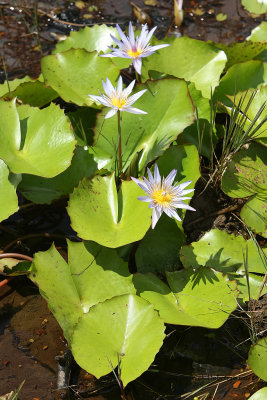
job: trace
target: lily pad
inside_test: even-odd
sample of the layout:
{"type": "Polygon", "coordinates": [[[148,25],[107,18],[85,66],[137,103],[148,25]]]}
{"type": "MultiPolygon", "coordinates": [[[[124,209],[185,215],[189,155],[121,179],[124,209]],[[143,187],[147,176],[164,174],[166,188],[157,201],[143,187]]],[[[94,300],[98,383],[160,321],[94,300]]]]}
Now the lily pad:
{"type": "Polygon", "coordinates": [[[52,54],[61,53],[71,49],[84,49],[89,52],[95,51],[99,52],[103,51],[104,52],[108,50],[109,46],[114,45],[113,39],[109,36],[112,35],[119,39],[119,36],[116,28],[110,27],[104,24],[102,25],[95,25],[92,27],[86,27],[77,31],[71,31],[69,36],[65,40],[58,43],[57,44],[52,54]]]}
{"type": "MultiPolygon", "coordinates": [[[[143,85],[137,85],[136,93],[142,89],[147,89],[147,91],[134,105],[142,110],[146,111],[149,115],[137,115],[124,112],[122,116],[121,131],[122,129],[122,156],[124,171],[128,166],[136,153],[141,152],[139,159],[139,170],[142,170],[147,164],[163,153],[163,152],[177,137],[185,128],[193,122],[194,118],[194,108],[185,82],[174,78],[169,78],[156,81],[150,81],[143,85]]],[[[98,115],[97,123],[95,129],[94,148],[108,155],[107,160],[109,161],[111,156],[115,160],[115,151],[117,140],[117,118],[115,117],[104,120],[106,113],[106,109],[98,115]]]]}
{"type": "Polygon", "coordinates": [[[174,270],[179,264],[179,250],[185,242],[185,236],[182,230],[177,226],[176,222],[165,215],[162,215],[154,230],[150,229],[142,240],[136,252],[136,264],[138,272],[161,272],[174,270]]]}
{"type": "Polygon", "coordinates": [[[112,371],[117,365],[119,360],[121,373],[120,378],[125,386],[131,381],[135,379],[145,371],[153,361],[163,342],[164,336],[164,325],[163,321],[153,309],[153,306],[143,299],[137,296],[130,294],[131,295],[118,296],[92,307],[89,313],[83,315],[75,328],[71,348],[76,362],[83,368],[98,378],[112,371]]]}
{"type": "Polygon", "coordinates": [[[123,181],[119,193],[117,194],[114,175],[111,176],[105,177],[97,176],[91,180],[83,179],[71,195],[67,210],[70,216],[73,229],[78,233],[79,237],[88,240],[92,240],[104,246],[115,248],[142,239],[151,224],[151,211],[146,204],[136,198],[144,193],[133,181],[123,181]]]}
{"type": "Polygon", "coordinates": [[[266,179],[267,175],[267,156],[265,147],[257,143],[251,143],[248,149],[243,148],[234,155],[233,159],[229,163],[227,168],[222,178],[222,189],[229,197],[240,198],[249,196],[256,194],[261,197],[265,198],[267,193],[267,183],[266,179]]]}
{"type": "Polygon", "coordinates": [[[0,221],[1,221],[7,218],[18,210],[18,201],[16,192],[16,188],[9,180],[9,170],[4,161],[0,159],[0,221]]]}
{"type": "Polygon", "coordinates": [[[115,66],[109,58],[100,57],[96,51],[92,52],[88,52],[83,49],[74,49],[62,53],[58,53],[44,57],[41,62],[42,71],[46,84],[53,88],[66,102],[71,102],[81,106],[85,105],[89,106],[93,104],[93,102],[88,95],[90,94],[97,95],[102,87],[102,82],[107,76],[113,83],[119,74],[119,68],[115,66]]]}
{"type": "Polygon", "coordinates": [[[39,177],[32,175],[23,174],[22,179],[19,185],[19,189],[23,196],[29,200],[39,204],[50,204],[55,199],[57,199],[72,192],[74,188],[78,185],[79,181],[85,177],[89,178],[93,176],[97,168],[97,166],[92,156],[87,150],[82,147],[78,146],[75,150],[71,165],[63,172],[55,177],[50,179],[39,177]]]}
{"type": "Polygon", "coordinates": [[[214,46],[205,42],[189,38],[184,36],[185,37],[177,38],[172,41],[170,46],[162,49],[151,57],[147,58],[143,63],[142,76],[146,79],[149,75],[149,70],[159,71],[194,83],[197,89],[201,91],[203,96],[210,99],[211,92],[219,83],[219,79],[227,60],[225,53],[214,46]]]}
{"type": "Polygon", "coordinates": [[[75,145],[75,140],[63,111],[57,106],[53,104],[46,108],[41,110],[34,108],[26,107],[27,111],[31,110],[29,118],[20,119],[16,108],[15,99],[10,102],[0,102],[0,115],[1,119],[0,134],[1,139],[0,156],[13,173],[27,173],[47,177],[53,177],[64,171],[70,165],[75,145]]]}
{"type": "Polygon", "coordinates": [[[255,374],[262,379],[262,380],[267,381],[267,372],[266,368],[267,362],[267,337],[266,337],[259,339],[256,344],[252,345],[249,354],[248,360],[248,364],[255,374]]]}
{"type": "MultiPolygon", "coordinates": [[[[230,105],[229,99],[227,103],[227,95],[232,96],[240,92],[243,92],[249,89],[255,89],[267,84],[267,69],[266,64],[259,60],[249,60],[251,61],[244,62],[237,64],[233,65],[227,72],[222,79],[215,93],[215,97],[220,100],[224,102],[224,104],[230,105]]],[[[238,101],[236,99],[236,104],[238,101]]]]}
{"type": "Polygon", "coordinates": [[[248,11],[251,13],[259,15],[261,14],[265,14],[267,11],[267,4],[266,0],[241,0],[242,4],[246,9],[248,11]]]}
{"type": "Polygon", "coordinates": [[[35,253],[30,276],[31,279],[38,284],[42,296],[48,301],[48,305],[62,328],[66,337],[69,342],[71,341],[74,329],[79,319],[84,313],[88,313],[91,306],[114,296],[135,292],[131,277],[128,271],[126,263],[117,255],[115,250],[102,248],[94,243],[78,243],[74,244],[69,242],[69,256],[70,260],[68,265],[53,245],[48,251],[35,253]]]}
{"type": "Polygon", "coordinates": [[[255,196],[249,200],[243,207],[240,213],[241,218],[250,229],[255,232],[266,238],[267,238],[267,206],[266,199],[261,199],[255,196]]]}
{"type": "Polygon", "coordinates": [[[193,267],[206,266],[225,273],[240,270],[244,270],[244,256],[246,253],[246,249],[248,249],[248,272],[267,273],[261,261],[257,248],[251,239],[246,241],[242,236],[236,236],[217,229],[213,229],[205,234],[198,242],[193,242],[189,245],[182,247],[180,254],[181,260],[185,268],[193,267]]]}
{"type": "Polygon", "coordinates": [[[169,287],[153,274],[138,274],[134,275],[134,284],[140,296],[152,303],[166,323],[181,325],[197,326],[201,326],[209,328],[219,328],[227,319],[231,312],[235,311],[236,305],[236,298],[238,293],[236,290],[236,283],[229,281],[228,277],[218,272],[202,266],[196,273],[192,269],[170,272],[166,272],[169,287]]]}
{"type": "Polygon", "coordinates": [[[262,388],[255,393],[251,396],[250,396],[248,400],[265,400],[267,397],[267,387],[263,387],[265,388],[262,388]]]}
{"type": "Polygon", "coordinates": [[[252,30],[251,34],[247,39],[254,42],[264,41],[267,42],[267,22],[265,21],[263,21],[262,23],[252,30]]]}

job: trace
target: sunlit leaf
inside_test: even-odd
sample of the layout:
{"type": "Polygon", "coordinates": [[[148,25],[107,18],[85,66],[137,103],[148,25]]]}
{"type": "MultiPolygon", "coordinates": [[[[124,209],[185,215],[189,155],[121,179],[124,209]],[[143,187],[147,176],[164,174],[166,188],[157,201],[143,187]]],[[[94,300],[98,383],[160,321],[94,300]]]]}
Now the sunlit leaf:
{"type": "Polygon", "coordinates": [[[1,221],[7,218],[18,210],[18,201],[16,193],[16,188],[9,180],[9,172],[8,168],[4,162],[0,158],[0,221],[1,221]]]}
{"type": "Polygon", "coordinates": [[[266,271],[261,261],[257,248],[251,239],[246,241],[242,236],[236,236],[220,230],[218,229],[213,229],[205,234],[198,242],[193,242],[189,245],[182,247],[180,254],[183,265],[187,268],[191,267],[198,268],[200,265],[209,267],[224,273],[238,270],[239,269],[244,270],[244,258],[246,254],[246,249],[248,249],[248,271],[266,274],[266,271]]]}
{"type": "Polygon", "coordinates": [[[30,116],[20,120],[14,99],[10,102],[0,102],[0,115],[1,119],[0,132],[1,141],[0,156],[8,166],[13,173],[27,173],[47,177],[53,177],[64,171],[70,165],[75,145],[75,140],[68,122],[63,111],[57,106],[53,104],[46,108],[42,109],[26,107],[27,114],[30,110],[30,116]]]}
{"type": "Polygon", "coordinates": [[[73,243],[69,242],[69,265],[65,261],[55,248],[54,244],[48,251],[35,253],[30,278],[39,285],[41,294],[48,302],[48,306],[61,326],[68,341],[71,341],[74,329],[79,319],[84,313],[88,313],[91,306],[114,296],[135,292],[126,263],[117,255],[115,250],[107,249],[101,247],[93,243],[73,243]]]}
{"type": "Polygon", "coordinates": [[[261,199],[254,195],[243,207],[240,213],[241,218],[250,229],[255,232],[266,238],[267,238],[267,199],[261,199]]]}
{"type": "Polygon", "coordinates": [[[267,372],[266,368],[267,362],[267,337],[262,337],[264,338],[259,339],[256,344],[252,345],[249,354],[248,361],[247,359],[248,364],[255,374],[261,378],[262,380],[267,381],[267,372]]]}
{"type": "Polygon", "coordinates": [[[120,377],[125,387],[131,381],[135,379],[145,371],[153,361],[162,344],[164,337],[164,325],[163,321],[153,309],[153,306],[143,299],[137,296],[131,294],[117,297],[94,306],[89,312],[81,317],[75,329],[71,346],[74,357],[77,363],[83,368],[98,378],[112,371],[117,365],[119,359],[121,373],[120,377]]]}
{"type": "Polygon", "coordinates": [[[227,58],[224,52],[219,50],[214,46],[199,40],[192,39],[184,36],[185,37],[177,38],[172,41],[170,46],[162,49],[152,56],[145,59],[142,71],[144,78],[147,78],[149,74],[149,70],[153,70],[172,75],[178,78],[182,78],[195,84],[196,88],[201,91],[203,96],[210,99],[211,92],[219,83],[220,76],[226,64],[227,58]]]}
{"type": "Polygon", "coordinates": [[[137,198],[145,193],[132,181],[123,181],[118,194],[116,188],[114,175],[106,177],[97,176],[92,180],[82,180],[79,185],[71,195],[68,207],[68,212],[70,216],[72,228],[77,232],[79,237],[88,240],[92,240],[104,246],[115,248],[142,239],[151,224],[151,211],[144,202],[139,201],[137,198]]]}
{"type": "Polygon", "coordinates": [[[166,323],[181,325],[200,326],[211,328],[218,328],[224,323],[230,314],[236,307],[236,298],[238,294],[235,282],[230,282],[227,276],[223,276],[223,274],[205,267],[201,267],[195,272],[191,269],[172,272],[166,272],[169,287],[153,274],[138,274],[134,275],[134,283],[140,296],[152,303],[166,323]]]}
{"type": "Polygon", "coordinates": [[[88,52],[82,49],[74,49],[62,53],[58,53],[44,57],[41,63],[43,75],[46,83],[51,87],[67,102],[71,102],[81,106],[86,105],[92,105],[93,102],[88,95],[90,94],[97,95],[102,88],[102,81],[108,77],[113,83],[119,74],[119,68],[115,66],[109,58],[100,57],[96,51],[92,52],[88,52]]]}

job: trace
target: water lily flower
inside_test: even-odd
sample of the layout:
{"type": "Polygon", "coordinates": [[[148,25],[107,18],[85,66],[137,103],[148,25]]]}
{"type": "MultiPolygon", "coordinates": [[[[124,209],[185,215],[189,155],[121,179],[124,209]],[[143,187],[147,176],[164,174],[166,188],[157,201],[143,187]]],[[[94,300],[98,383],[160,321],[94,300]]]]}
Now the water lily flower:
{"type": "Polygon", "coordinates": [[[142,58],[154,54],[156,50],[169,46],[169,44],[165,44],[153,46],[151,46],[149,42],[153,34],[157,27],[155,27],[149,31],[146,23],[142,28],[140,36],[135,37],[132,24],[130,21],[129,26],[129,37],[126,36],[121,29],[117,23],[116,27],[119,35],[121,39],[121,41],[116,38],[112,35],[110,35],[113,40],[120,48],[114,48],[110,46],[109,47],[112,51],[109,53],[100,56],[105,57],[114,57],[131,58],[133,66],[139,75],[141,75],[142,58]]]}
{"type": "Polygon", "coordinates": [[[194,208],[183,202],[184,200],[191,199],[191,197],[183,197],[186,195],[194,191],[194,189],[183,190],[193,181],[189,181],[179,184],[177,183],[173,185],[173,182],[177,173],[177,169],[173,169],[166,178],[161,178],[157,164],[155,164],[154,177],[149,169],[147,169],[149,180],[144,177],[142,181],[131,176],[132,180],[142,189],[146,192],[147,196],[138,197],[138,200],[150,203],[148,207],[153,209],[152,216],[152,229],[153,229],[164,211],[169,217],[174,217],[177,221],[182,221],[176,211],[177,208],[187,209],[192,211],[196,211],[194,208]]]}
{"type": "Polygon", "coordinates": [[[131,96],[129,96],[133,89],[135,82],[135,80],[132,81],[128,87],[123,90],[122,87],[122,80],[121,75],[118,80],[118,84],[117,88],[113,86],[108,78],[106,78],[106,82],[102,81],[103,88],[106,94],[100,94],[100,96],[93,95],[89,95],[93,100],[98,102],[112,109],[106,114],[105,119],[109,118],[116,114],[119,111],[125,111],[136,114],[146,114],[148,113],[137,108],[132,107],[132,104],[145,93],[147,89],[142,90],[138,92],[131,96]]]}

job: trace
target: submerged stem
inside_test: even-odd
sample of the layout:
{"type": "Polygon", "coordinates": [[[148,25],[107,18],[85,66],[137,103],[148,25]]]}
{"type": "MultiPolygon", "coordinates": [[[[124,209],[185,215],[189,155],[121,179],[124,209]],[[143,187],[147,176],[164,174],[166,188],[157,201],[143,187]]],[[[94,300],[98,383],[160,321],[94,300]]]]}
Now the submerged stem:
{"type": "Polygon", "coordinates": [[[118,146],[118,153],[119,169],[119,174],[121,173],[122,169],[122,160],[121,141],[121,118],[120,111],[119,109],[117,113],[118,117],[118,135],[119,139],[118,146]]]}

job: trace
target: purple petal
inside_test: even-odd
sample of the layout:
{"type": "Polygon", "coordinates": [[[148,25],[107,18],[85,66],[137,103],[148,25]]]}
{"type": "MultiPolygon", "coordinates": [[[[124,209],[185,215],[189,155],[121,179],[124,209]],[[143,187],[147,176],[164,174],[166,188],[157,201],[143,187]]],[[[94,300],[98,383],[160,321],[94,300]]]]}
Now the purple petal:
{"type": "Polygon", "coordinates": [[[163,45],[158,45],[149,47],[149,50],[154,52],[162,48],[167,47],[170,45],[168,44],[161,44],[163,45]]]}
{"type": "Polygon", "coordinates": [[[117,113],[118,110],[116,109],[111,109],[110,112],[109,110],[107,114],[106,114],[104,119],[107,119],[113,116],[117,113]]]}
{"type": "Polygon", "coordinates": [[[152,214],[152,229],[154,229],[159,219],[162,214],[162,210],[158,208],[154,208],[152,214]]]}
{"type": "Polygon", "coordinates": [[[146,196],[140,196],[139,195],[138,200],[146,202],[151,202],[151,198],[150,198],[146,196]]]}
{"type": "Polygon", "coordinates": [[[129,22],[129,37],[130,43],[132,47],[135,47],[135,37],[132,24],[133,23],[129,22]]]}
{"type": "Polygon", "coordinates": [[[177,170],[175,169],[173,169],[166,178],[164,182],[165,182],[166,186],[172,185],[173,182],[177,173],[177,170]]]}
{"type": "Polygon", "coordinates": [[[154,175],[154,181],[155,183],[160,185],[161,183],[161,178],[157,164],[155,162],[154,175]]]}
{"type": "Polygon", "coordinates": [[[130,45],[129,41],[126,36],[121,29],[118,24],[116,24],[116,28],[118,32],[118,33],[122,40],[124,44],[130,47],[130,45]]]}
{"type": "Polygon", "coordinates": [[[129,98],[127,102],[127,104],[131,105],[141,97],[147,90],[148,89],[143,89],[145,90],[142,90],[129,97],[129,98]]]}
{"type": "Polygon", "coordinates": [[[119,93],[123,92],[122,91],[122,77],[120,76],[118,80],[117,91],[119,93]]]}
{"type": "Polygon", "coordinates": [[[133,66],[136,71],[139,75],[141,75],[141,71],[142,63],[141,58],[133,58],[132,61],[133,66]]]}
{"type": "Polygon", "coordinates": [[[121,48],[123,47],[123,43],[115,37],[112,35],[110,35],[110,36],[115,43],[121,48]]]}
{"type": "Polygon", "coordinates": [[[146,192],[148,191],[148,189],[144,181],[142,181],[133,177],[130,178],[140,187],[140,188],[146,192]]]}
{"type": "Polygon", "coordinates": [[[147,33],[144,43],[145,46],[148,44],[154,32],[157,28],[157,26],[154,27],[154,28],[150,30],[151,31],[147,33]]]}
{"type": "Polygon", "coordinates": [[[187,209],[188,210],[195,211],[197,210],[187,204],[181,202],[180,205],[178,202],[175,206],[175,208],[187,209]]]}
{"type": "Polygon", "coordinates": [[[121,111],[126,111],[130,113],[137,114],[146,114],[148,113],[144,111],[137,108],[135,108],[130,106],[124,109],[121,109],[121,111]]]}
{"type": "Polygon", "coordinates": [[[130,94],[132,91],[135,84],[135,80],[133,80],[128,86],[128,87],[124,89],[123,93],[123,97],[127,98],[130,94]]]}

